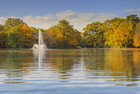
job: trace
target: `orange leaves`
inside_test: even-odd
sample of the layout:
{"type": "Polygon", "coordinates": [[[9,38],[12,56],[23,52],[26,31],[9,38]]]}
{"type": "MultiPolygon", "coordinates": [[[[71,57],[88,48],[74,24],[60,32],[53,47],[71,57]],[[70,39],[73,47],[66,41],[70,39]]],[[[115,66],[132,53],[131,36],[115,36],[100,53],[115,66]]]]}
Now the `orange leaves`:
{"type": "Polygon", "coordinates": [[[24,30],[29,30],[29,28],[27,24],[24,24],[21,29],[24,30]]]}
{"type": "Polygon", "coordinates": [[[33,40],[33,36],[31,31],[27,24],[24,24],[21,28],[20,32],[19,33],[19,37],[20,35],[19,41],[20,47],[31,47],[32,46],[34,41],[33,40]]]}
{"type": "Polygon", "coordinates": [[[133,45],[136,47],[140,47],[140,39],[139,39],[135,36],[134,38],[133,45]]]}
{"type": "Polygon", "coordinates": [[[79,31],[74,29],[72,26],[73,25],[68,24],[70,23],[65,20],[61,20],[63,21],[59,21],[59,23],[57,25],[53,26],[50,28],[46,30],[47,35],[49,38],[48,37],[49,44],[54,44],[51,46],[55,45],[59,47],[63,47],[61,48],[67,47],[76,46],[80,43],[79,39],[81,38],[80,33],[79,31]]]}

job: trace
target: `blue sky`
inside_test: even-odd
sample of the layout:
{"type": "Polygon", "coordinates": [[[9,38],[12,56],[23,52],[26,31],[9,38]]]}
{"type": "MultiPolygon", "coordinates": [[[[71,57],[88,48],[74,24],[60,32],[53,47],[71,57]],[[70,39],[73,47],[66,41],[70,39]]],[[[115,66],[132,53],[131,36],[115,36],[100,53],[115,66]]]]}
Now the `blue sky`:
{"type": "Polygon", "coordinates": [[[115,17],[125,17],[130,14],[137,14],[140,18],[140,0],[0,0],[0,24],[4,24],[5,20],[9,17],[20,18],[30,26],[40,27],[41,28],[46,29],[50,27],[52,25],[56,25],[59,20],[64,19],[68,20],[75,28],[81,31],[83,27],[87,26],[85,25],[94,21],[100,21],[102,22],[107,19],[111,19],[115,17]]]}

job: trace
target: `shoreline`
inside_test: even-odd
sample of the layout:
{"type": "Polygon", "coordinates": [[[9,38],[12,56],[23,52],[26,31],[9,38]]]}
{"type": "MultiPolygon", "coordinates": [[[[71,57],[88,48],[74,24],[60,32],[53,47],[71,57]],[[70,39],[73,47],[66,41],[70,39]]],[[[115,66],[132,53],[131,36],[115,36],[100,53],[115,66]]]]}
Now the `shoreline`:
{"type": "MultiPolygon", "coordinates": [[[[65,49],[102,49],[115,50],[140,50],[140,48],[115,48],[111,47],[113,48],[46,48],[49,49],[62,49],[60,50],[65,49]]],[[[31,48],[0,48],[0,50],[34,50],[31,48]]]]}

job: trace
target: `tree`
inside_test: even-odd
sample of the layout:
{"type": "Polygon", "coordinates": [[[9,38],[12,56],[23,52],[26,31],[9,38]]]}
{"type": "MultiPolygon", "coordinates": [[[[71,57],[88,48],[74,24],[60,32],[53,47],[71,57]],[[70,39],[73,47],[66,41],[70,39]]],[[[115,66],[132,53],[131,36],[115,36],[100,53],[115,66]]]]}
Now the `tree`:
{"type": "Polygon", "coordinates": [[[4,26],[0,24],[0,31],[3,31],[4,30],[4,26]]]}
{"type": "Polygon", "coordinates": [[[20,48],[24,48],[25,46],[25,48],[30,47],[32,47],[34,43],[33,36],[31,31],[27,24],[24,24],[21,28],[20,32],[19,33],[19,39],[18,43],[19,41],[19,46],[20,48]]]}
{"type": "Polygon", "coordinates": [[[63,39],[62,40],[63,43],[60,45],[64,48],[65,47],[71,46],[69,44],[69,42],[72,38],[71,35],[72,34],[74,30],[72,25],[68,24],[70,23],[65,20],[62,20],[58,22],[58,27],[61,31],[63,39]]]}
{"type": "Polygon", "coordinates": [[[19,34],[21,27],[19,26],[15,26],[13,27],[8,30],[8,47],[16,48],[19,47],[19,34]]]}
{"type": "Polygon", "coordinates": [[[138,16],[134,14],[132,14],[126,17],[127,22],[128,21],[133,23],[132,24],[135,26],[139,21],[140,23],[140,20],[138,16]]]}
{"type": "Polygon", "coordinates": [[[0,48],[6,48],[7,46],[7,41],[8,35],[7,37],[7,32],[3,31],[0,31],[0,48]]]}
{"type": "Polygon", "coordinates": [[[103,31],[104,29],[105,34],[104,32],[105,41],[105,45],[113,47],[114,46],[113,43],[113,35],[116,29],[118,28],[120,24],[126,22],[126,20],[122,18],[115,18],[111,20],[106,20],[103,24],[101,28],[102,28],[103,31]]]}
{"type": "Polygon", "coordinates": [[[72,37],[69,42],[69,44],[75,47],[78,45],[79,45],[79,44],[81,40],[81,33],[76,29],[72,32],[74,33],[69,35],[72,37]]]}
{"type": "MultiPolygon", "coordinates": [[[[34,27],[29,27],[32,33],[36,33],[40,30],[34,27]]],[[[41,29],[41,31],[42,31],[42,30],[41,29]]]]}
{"type": "Polygon", "coordinates": [[[4,30],[4,26],[0,24],[0,48],[7,47],[7,33],[2,30],[4,30]]]}
{"type": "Polygon", "coordinates": [[[7,31],[11,28],[15,26],[19,26],[20,25],[21,26],[25,24],[23,21],[18,18],[8,18],[5,23],[4,26],[4,30],[7,31]]]}
{"type": "Polygon", "coordinates": [[[94,22],[92,23],[87,25],[86,28],[83,29],[84,33],[83,32],[84,36],[84,39],[87,41],[88,45],[93,45],[95,47],[100,46],[98,47],[103,47],[104,45],[104,31],[101,29],[102,23],[98,22],[94,22]]]}
{"type": "MultiPolygon", "coordinates": [[[[8,18],[5,23],[4,26],[0,25],[0,32],[1,30],[0,35],[0,41],[1,47],[8,47],[8,36],[9,38],[8,34],[9,36],[8,31],[9,29],[15,26],[21,26],[25,23],[23,21],[17,18],[18,19],[12,18],[8,18]]],[[[12,32],[11,34],[13,34],[12,32]]],[[[10,34],[10,36],[11,36],[11,35],[10,34]]]]}
{"type": "Polygon", "coordinates": [[[134,38],[133,36],[133,42],[134,40],[133,45],[136,47],[140,47],[140,21],[137,25],[136,23],[134,38]]]}
{"type": "MultiPolygon", "coordinates": [[[[50,46],[58,45],[56,46],[60,45],[59,44],[59,42],[56,42],[60,40],[56,40],[57,38],[58,33],[61,31],[59,29],[56,25],[51,27],[45,31],[47,36],[47,40],[46,38],[47,42],[47,45],[50,46]],[[58,44],[57,44],[57,43],[58,43],[58,44]]],[[[58,39],[60,39],[59,37],[58,39]]]]}
{"type": "Polygon", "coordinates": [[[126,47],[131,45],[132,43],[132,41],[134,33],[133,28],[133,24],[130,22],[124,22],[126,23],[121,23],[118,28],[117,28],[113,34],[113,45],[119,47],[126,47]]]}
{"type": "Polygon", "coordinates": [[[65,20],[60,20],[62,21],[59,21],[57,25],[53,26],[50,28],[46,30],[47,35],[49,44],[52,46],[57,46],[62,48],[75,47],[78,45],[79,45],[80,41],[79,41],[81,37],[80,34],[80,32],[78,30],[74,29],[72,25],[68,24],[70,23],[65,20]]]}

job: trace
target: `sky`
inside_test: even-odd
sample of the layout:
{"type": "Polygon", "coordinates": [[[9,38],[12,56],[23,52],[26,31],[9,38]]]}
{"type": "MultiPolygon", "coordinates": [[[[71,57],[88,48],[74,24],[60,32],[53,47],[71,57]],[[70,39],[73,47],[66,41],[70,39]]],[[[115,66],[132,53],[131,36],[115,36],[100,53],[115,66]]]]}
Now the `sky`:
{"type": "Polygon", "coordinates": [[[139,18],[140,16],[140,0],[0,0],[0,24],[4,24],[7,18],[11,17],[15,18],[19,18],[21,19],[30,26],[33,26],[39,28],[47,29],[54,25],[58,24],[58,20],[59,21],[64,19],[70,22],[70,24],[74,26],[74,28],[80,30],[78,31],[82,31],[83,28],[87,26],[86,25],[95,21],[99,21],[103,22],[108,19],[112,19],[116,17],[120,17],[123,18],[131,14],[137,14],[139,18]]]}

